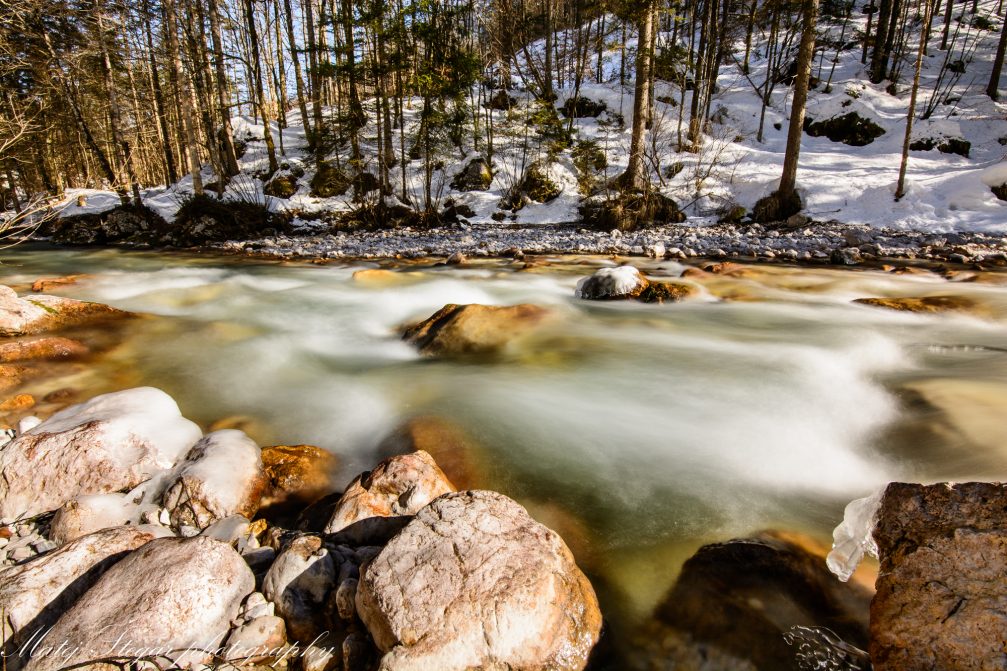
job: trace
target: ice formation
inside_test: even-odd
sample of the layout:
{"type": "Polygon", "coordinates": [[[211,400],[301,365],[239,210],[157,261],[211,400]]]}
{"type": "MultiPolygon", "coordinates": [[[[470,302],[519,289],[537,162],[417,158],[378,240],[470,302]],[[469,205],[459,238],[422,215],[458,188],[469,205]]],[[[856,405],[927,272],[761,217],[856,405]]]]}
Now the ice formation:
{"type": "Polygon", "coordinates": [[[876,558],[878,554],[877,546],[873,538],[873,533],[885,488],[883,487],[866,497],[854,500],[846,506],[842,523],[837,526],[833,533],[833,548],[827,558],[827,566],[842,582],[848,581],[866,553],[876,558]]]}

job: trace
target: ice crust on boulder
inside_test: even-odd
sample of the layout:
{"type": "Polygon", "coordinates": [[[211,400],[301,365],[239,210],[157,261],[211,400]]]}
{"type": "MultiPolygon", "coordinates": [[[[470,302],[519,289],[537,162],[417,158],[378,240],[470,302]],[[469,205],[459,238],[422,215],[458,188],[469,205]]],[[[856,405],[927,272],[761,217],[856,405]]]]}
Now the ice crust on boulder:
{"type": "Polygon", "coordinates": [[[590,276],[579,281],[574,295],[578,298],[599,298],[623,296],[631,294],[642,284],[646,282],[638,269],[629,265],[599,269],[590,276]]]}
{"type": "Polygon", "coordinates": [[[873,533],[885,488],[883,487],[866,497],[854,500],[846,506],[843,521],[833,531],[833,548],[827,557],[828,569],[844,582],[848,581],[865,554],[878,558],[878,549],[873,537],[873,533]]]}

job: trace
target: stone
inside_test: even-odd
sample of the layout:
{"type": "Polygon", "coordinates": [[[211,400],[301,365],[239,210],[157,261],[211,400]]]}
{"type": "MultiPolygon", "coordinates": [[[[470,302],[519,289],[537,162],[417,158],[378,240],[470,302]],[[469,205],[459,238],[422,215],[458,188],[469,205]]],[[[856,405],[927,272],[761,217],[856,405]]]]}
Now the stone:
{"type": "Polygon", "coordinates": [[[485,104],[486,108],[502,111],[506,111],[517,105],[517,99],[509,95],[505,89],[500,89],[490,97],[485,104]]]}
{"type": "Polygon", "coordinates": [[[288,199],[295,195],[298,189],[297,179],[292,175],[277,175],[264,186],[263,191],[265,195],[283,199],[288,199]]]}
{"type": "Polygon", "coordinates": [[[226,642],[225,659],[240,664],[261,664],[282,656],[286,647],[286,625],[281,617],[267,615],[252,619],[236,628],[229,635],[226,642]]]}
{"type": "Polygon", "coordinates": [[[856,247],[846,247],[833,250],[830,256],[830,262],[835,265],[841,265],[850,266],[857,265],[863,261],[860,249],[856,247]]]}
{"type": "Polygon", "coordinates": [[[564,116],[576,118],[595,118],[599,116],[607,110],[607,104],[602,101],[594,101],[588,98],[581,96],[568,98],[561,108],[564,116]]]}
{"type": "Polygon", "coordinates": [[[15,292],[8,287],[0,285],[0,336],[14,336],[33,335],[84,324],[100,323],[128,317],[129,313],[98,303],[81,301],[49,295],[41,295],[28,298],[19,298],[15,292]]]}
{"type": "Polygon", "coordinates": [[[0,448],[0,519],[11,519],[24,515],[30,516],[56,509],[78,496],[129,490],[173,465],[184,452],[200,438],[201,431],[195,424],[182,417],[174,400],[162,391],[147,386],[98,396],[84,403],[64,409],[0,448]]]}
{"type": "Polygon", "coordinates": [[[336,587],[337,569],[333,556],[323,547],[321,538],[316,535],[302,535],[290,542],[276,558],[263,580],[262,591],[266,598],[274,603],[278,614],[284,618],[291,640],[308,644],[328,628],[324,615],[325,607],[331,593],[336,587]]]}
{"type": "Polygon", "coordinates": [[[0,344],[0,363],[5,363],[40,360],[62,360],[82,357],[88,353],[89,349],[78,341],[60,337],[44,337],[40,338],[17,340],[0,344]]]}
{"type": "Polygon", "coordinates": [[[620,192],[607,191],[586,200],[578,210],[584,225],[595,230],[612,231],[631,231],[653,224],[680,223],[687,219],[674,200],[655,191],[640,193],[630,191],[620,192]]]}
{"type": "Polygon", "coordinates": [[[169,532],[149,527],[128,526],[107,529],[85,536],[27,564],[0,570],[0,635],[0,647],[6,648],[9,640],[16,644],[53,625],[62,613],[93,585],[104,572],[127,553],[144,544],[169,532]]]}
{"type": "Polygon", "coordinates": [[[338,460],[331,452],[311,445],[297,445],[291,446],[280,445],[262,448],[261,453],[264,473],[267,483],[259,506],[265,508],[271,506],[286,505],[301,509],[334,490],[333,477],[338,467],[338,460]]]}
{"type": "Polygon", "coordinates": [[[1007,667],[1007,654],[1002,643],[1007,624],[1007,585],[1002,578],[1007,570],[1007,520],[1007,486],[997,483],[926,484],[890,483],[884,492],[873,534],[879,553],[880,567],[876,593],[871,605],[870,655],[876,671],[912,669],[936,669],[960,671],[1007,667]]]}
{"type": "Polygon", "coordinates": [[[172,527],[192,526],[203,530],[215,521],[233,515],[241,515],[251,520],[257,511],[266,482],[260,448],[241,431],[227,429],[208,434],[195,444],[167,478],[167,482],[161,502],[169,512],[172,527]]]}
{"type": "Polygon", "coordinates": [[[157,649],[173,651],[170,656],[179,664],[199,663],[206,658],[205,649],[217,649],[227,635],[243,601],[255,589],[254,577],[240,555],[225,543],[199,536],[191,539],[163,538],[150,541],[115,564],[70,608],[64,612],[50,632],[49,641],[67,644],[68,652],[60,655],[34,654],[25,671],[56,671],[63,667],[116,653],[129,657],[129,649],[157,649]]]}
{"type": "Polygon", "coordinates": [[[537,329],[551,314],[547,308],[529,304],[523,304],[511,306],[463,305],[449,304],[427,319],[404,330],[403,339],[412,344],[425,356],[483,355],[501,353],[515,340],[537,329]]]}
{"type": "Polygon", "coordinates": [[[657,303],[659,304],[677,302],[693,297],[699,293],[698,287],[688,284],[672,282],[649,282],[647,287],[642,291],[637,300],[646,303],[657,303]]]}
{"type": "Polygon", "coordinates": [[[105,528],[120,526],[135,520],[139,514],[139,507],[128,499],[127,495],[116,492],[111,493],[80,496],[66,503],[58,509],[50,524],[49,535],[54,541],[61,545],[105,528]]]}
{"type": "Polygon", "coordinates": [[[502,494],[485,491],[468,491],[444,495],[426,507],[371,560],[363,565],[356,595],[356,611],[384,656],[380,668],[386,671],[491,669],[562,670],[583,669],[600,633],[602,619],[594,591],[560,537],[529,517],[523,508],[502,494]]]}
{"type": "Polygon", "coordinates": [[[854,299],[854,303],[892,310],[919,313],[938,313],[952,311],[970,312],[976,310],[977,306],[976,302],[968,297],[949,295],[947,296],[906,297],[876,298],[868,298],[854,299]]]}
{"type": "Polygon", "coordinates": [[[854,111],[846,114],[819,121],[807,116],[804,122],[804,130],[812,137],[824,136],[834,142],[840,142],[852,146],[866,146],[885,133],[884,129],[870,119],[864,118],[854,111]]]}
{"type": "Polygon", "coordinates": [[[456,174],[451,184],[451,188],[460,191],[484,191],[490,188],[493,180],[493,172],[488,162],[482,157],[478,157],[470,160],[460,172],[456,174]]]}
{"type": "Polygon", "coordinates": [[[87,275],[76,274],[61,277],[43,278],[39,278],[32,283],[31,288],[32,292],[46,292],[56,288],[75,284],[81,279],[88,277],[87,275]]]}
{"type": "Polygon", "coordinates": [[[5,399],[0,403],[0,411],[5,412],[17,412],[27,410],[35,406],[36,402],[35,398],[29,394],[19,394],[5,399]]]}
{"type": "Polygon", "coordinates": [[[599,269],[589,277],[581,279],[578,283],[575,292],[577,298],[589,300],[609,300],[635,298],[639,297],[650,284],[646,278],[633,266],[620,266],[599,269]]]}
{"type": "Polygon", "coordinates": [[[327,161],[319,161],[316,172],[310,183],[311,189],[310,194],[315,197],[326,198],[341,196],[347,192],[352,182],[351,178],[332,163],[327,161]]]}
{"type": "Polygon", "coordinates": [[[420,451],[428,452],[438,466],[455,486],[461,489],[477,488],[482,479],[480,465],[478,459],[479,446],[462,428],[447,420],[436,416],[418,416],[405,421],[383,440],[377,449],[379,455],[394,455],[420,451]]]}
{"type": "Polygon", "coordinates": [[[443,494],[454,492],[455,488],[428,453],[419,451],[408,454],[391,457],[383,461],[373,470],[361,474],[347,487],[325,529],[325,533],[337,533],[356,523],[376,517],[412,516],[429,503],[443,494]]]}
{"type": "Polygon", "coordinates": [[[845,642],[862,649],[867,645],[867,615],[872,591],[859,582],[841,583],[826,568],[824,548],[818,549],[798,536],[765,531],[755,537],[704,546],[683,565],[679,578],[655,611],[655,620],[665,626],[687,634],[693,639],[715,647],[723,653],[749,661],[762,671],[799,671],[794,650],[783,638],[792,626],[821,626],[832,630],[845,642]]]}

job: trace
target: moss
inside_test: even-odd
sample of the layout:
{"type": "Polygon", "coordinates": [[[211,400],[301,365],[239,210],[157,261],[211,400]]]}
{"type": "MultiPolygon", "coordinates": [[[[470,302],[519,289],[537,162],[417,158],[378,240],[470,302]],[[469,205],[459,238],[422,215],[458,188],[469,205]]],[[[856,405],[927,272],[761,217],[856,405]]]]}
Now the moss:
{"type": "Polygon", "coordinates": [[[804,130],[810,135],[814,137],[824,136],[834,142],[840,142],[852,146],[866,146],[885,133],[884,129],[869,119],[862,117],[854,111],[843,115],[816,122],[810,117],[806,118],[804,124],[804,130]]]}
{"type": "Polygon", "coordinates": [[[30,303],[42,309],[48,313],[55,316],[59,314],[58,311],[44,304],[34,300],[30,299],[25,299],[30,303]]]}

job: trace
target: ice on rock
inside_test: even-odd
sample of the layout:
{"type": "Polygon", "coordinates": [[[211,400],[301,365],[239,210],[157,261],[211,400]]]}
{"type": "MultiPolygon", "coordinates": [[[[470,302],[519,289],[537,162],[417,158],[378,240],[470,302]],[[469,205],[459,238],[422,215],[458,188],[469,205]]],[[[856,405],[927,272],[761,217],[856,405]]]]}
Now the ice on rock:
{"type": "Polygon", "coordinates": [[[576,298],[600,298],[630,295],[644,280],[638,268],[627,266],[612,267],[599,269],[592,275],[579,281],[575,292],[576,298]]]}
{"type": "Polygon", "coordinates": [[[885,489],[883,486],[870,495],[850,502],[845,508],[843,522],[834,529],[833,536],[833,548],[827,557],[827,566],[842,582],[848,581],[859,564],[865,553],[878,558],[878,548],[872,536],[885,489]]]}

